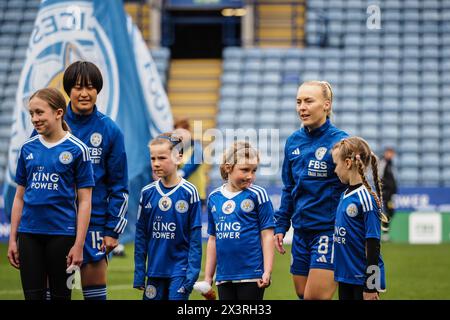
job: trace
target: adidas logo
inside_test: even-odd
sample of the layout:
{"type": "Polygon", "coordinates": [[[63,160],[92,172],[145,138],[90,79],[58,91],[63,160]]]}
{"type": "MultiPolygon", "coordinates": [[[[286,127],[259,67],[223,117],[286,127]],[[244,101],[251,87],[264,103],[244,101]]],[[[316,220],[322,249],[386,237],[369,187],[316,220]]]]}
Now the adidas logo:
{"type": "Polygon", "coordinates": [[[300,155],[300,151],[299,148],[297,148],[291,153],[294,155],[300,155]]]}
{"type": "Polygon", "coordinates": [[[317,259],[316,262],[327,263],[327,260],[325,256],[323,255],[317,259]]]}
{"type": "Polygon", "coordinates": [[[211,210],[211,212],[216,212],[216,209],[215,204],[211,210]]]}
{"type": "Polygon", "coordinates": [[[148,209],[152,208],[151,203],[150,202],[146,204],[145,208],[148,209]]]}
{"type": "Polygon", "coordinates": [[[34,158],[32,153],[30,153],[26,158],[26,160],[30,160],[34,159],[34,158]]]}

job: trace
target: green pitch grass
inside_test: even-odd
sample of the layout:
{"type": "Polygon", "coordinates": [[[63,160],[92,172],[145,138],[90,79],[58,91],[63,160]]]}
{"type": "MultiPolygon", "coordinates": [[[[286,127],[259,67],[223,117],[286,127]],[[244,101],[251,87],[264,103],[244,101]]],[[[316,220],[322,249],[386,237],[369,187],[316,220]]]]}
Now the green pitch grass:
{"type": "MultiPolygon", "coordinates": [[[[387,280],[387,292],[381,295],[381,299],[450,299],[450,277],[448,273],[450,262],[450,244],[436,245],[416,245],[383,243],[382,252],[386,266],[387,280]]],[[[143,293],[132,288],[134,267],[133,258],[133,245],[127,245],[125,257],[114,257],[110,263],[108,275],[108,299],[141,299],[143,293]]],[[[273,273],[273,283],[266,291],[265,298],[273,300],[289,300],[296,299],[289,269],[290,259],[290,254],[282,255],[276,254],[273,273]]],[[[11,299],[23,299],[20,282],[19,272],[10,266],[7,260],[7,244],[0,244],[0,300],[11,299]]],[[[75,289],[72,295],[73,299],[82,299],[82,294],[79,289],[75,289]]],[[[191,295],[191,299],[204,299],[196,292],[191,295]]],[[[203,273],[199,276],[202,280],[203,273]]]]}

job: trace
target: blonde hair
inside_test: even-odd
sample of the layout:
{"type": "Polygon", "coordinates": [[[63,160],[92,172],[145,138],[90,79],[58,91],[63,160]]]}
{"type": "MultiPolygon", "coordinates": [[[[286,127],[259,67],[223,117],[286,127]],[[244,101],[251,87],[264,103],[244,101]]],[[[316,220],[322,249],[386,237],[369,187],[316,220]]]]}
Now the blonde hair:
{"type": "Polygon", "coordinates": [[[378,158],[372,151],[368,143],[362,137],[350,137],[342,140],[334,145],[333,150],[338,150],[338,153],[341,160],[350,159],[354,162],[357,170],[362,180],[364,185],[372,196],[374,197],[380,211],[380,220],[383,222],[388,222],[388,219],[383,212],[382,183],[378,171],[378,158]],[[366,177],[365,173],[369,165],[371,164],[374,183],[375,184],[376,194],[372,189],[366,177]]]}
{"type": "MultiPolygon", "coordinates": [[[[242,163],[244,158],[246,160],[256,158],[258,164],[260,159],[258,151],[252,147],[250,143],[245,141],[236,141],[225,151],[222,158],[222,162],[220,166],[220,171],[222,179],[226,181],[228,180],[228,173],[226,169],[226,165],[231,165],[231,171],[237,163],[242,163]]],[[[247,164],[247,161],[243,162],[247,164]]]]}
{"type": "Polygon", "coordinates": [[[333,92],[330,83],[326,81],[312,80],[311,81],[307,81],[301,84],[301,86],[306,85],[311,85],[320,86],[322,90],[322,94],[324,99],[330,101],[330,107],[328,111],[327,109],[327,117],[331,117],[332,112],[333,92]]]}
{"type": "Polygon", "coordinates": [[[178,151],[178,153],[182,155],[183,153],[183,143],[182,145],[183,138],[171,132],[166,132],[168,133],[163,133],[152,139],[148,145],[149,149],[152,145],[167,144],[169,147],[170,151],[174,150],[178,151]]]}

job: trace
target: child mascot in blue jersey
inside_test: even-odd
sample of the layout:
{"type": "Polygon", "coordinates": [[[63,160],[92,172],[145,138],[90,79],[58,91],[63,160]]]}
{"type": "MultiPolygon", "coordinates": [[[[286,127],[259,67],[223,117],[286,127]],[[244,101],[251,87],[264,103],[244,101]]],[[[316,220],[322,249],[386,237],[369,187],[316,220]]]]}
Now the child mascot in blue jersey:
{"type": "Polygon", "coordinates": [[[259,162],[258,152],[247,142],[235,142],[224,154],[222,163],[220,168],[222,177],[226,183],[213,191],[208,198],[208,238],[205,272],[205,282],[212,285],[214,273],[216,273],[216,283],[220,300],[262,300],[265,289],[270,285],[274,254],[273,238],[274,234],[274,226],[273,207],[270,199],[264,188],[253,184],[259,162]]]}
{"type": "Polygon", "coordinates": [[[178,165],[182,162],[183,152],[181,138],[171,133],[165,133],[152,140],[149,145],[153,172],[160,179],[142,188],[136,226],[134,287],[144,291],[143,300],[187,300],[200,273],[202,249],[201,244],[201,202],[196,187],[177,174],[178,165]]]}
{"type": "Polygon", "coordinates": [[[349,137],[338,143],[333,147],[332,156],[336,166],[335,171],[340,180],[349,186],[341,196],[337,209],[334,236],[334,247],[335,279],[339,284],[339,300],[379,300],[379,292],[385,291],[385,277],[384,264],[380,252],[381,223],[388,220],[382,212],[382,190],[378,171],[377,158],[366,141],[358,137],[349,137]],[[366,177],[366,171],[371,165],[376,192],[373,191],[366,177]]]}
{"type": "Polygon", "coordinates": [[[69,132],[69,128],[64,119],[66,104],[64,97],[56,88],[44,88],[31,95],[29,102],[29,110],[32,122],[37,134],[26,141],[20,149],[16,174],[17,187],[12,210],[11,229],[8,252],[8,257],[12,266],[19,268],[25,300],[45,300],[48,283],[52,300],[71,300],[70,270],[81,267],[83,260],[83,248],[90,219],[92,187],[95,185],[92,165],[90,160],[88,147],[69,132]]]}

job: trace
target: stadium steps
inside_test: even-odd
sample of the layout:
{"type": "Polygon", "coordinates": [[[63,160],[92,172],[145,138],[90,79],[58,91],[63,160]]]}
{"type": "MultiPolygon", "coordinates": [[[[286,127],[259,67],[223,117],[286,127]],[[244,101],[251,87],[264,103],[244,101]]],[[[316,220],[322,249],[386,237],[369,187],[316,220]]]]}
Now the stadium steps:
{"type": "Polygon", "coordinates": [[[150,46],[151,38],[151,29],[150,20],[151,8],[148,3],[134,3],[128,2],[124,4],[125,11],[131,16],[134,23],[137,25],[141,32],[145,42],[150,46]]]}
{"type": "Polygon", "coordinates": [[[217,110],[217,104],[219,99],[220,79],[222,72],[222,61],[217,59],[175,59],[171,61],[168,85],[168,95],[172,108],[172,112],[175,118],[180,117],[189,117],[192,126],[194,125],[193,121],[197,120],[202,121],[202,129],[204,130],[215,127],[215,121],[217,110]]]}
{"type": "Polygon", "coordinates": [[[256,33],[258,40],[259,47],[283,47],[302,46],[305,38],[304,31],[304,27],[305,21],[304,17],[305,11],[305,6],[303,2],[288,4],[290,3],[279,3],[279,1],[273,0],[266,0],[256,5],[256,13],[255,17],[257,21],[256,25],[257,25],[256,33]]]}

